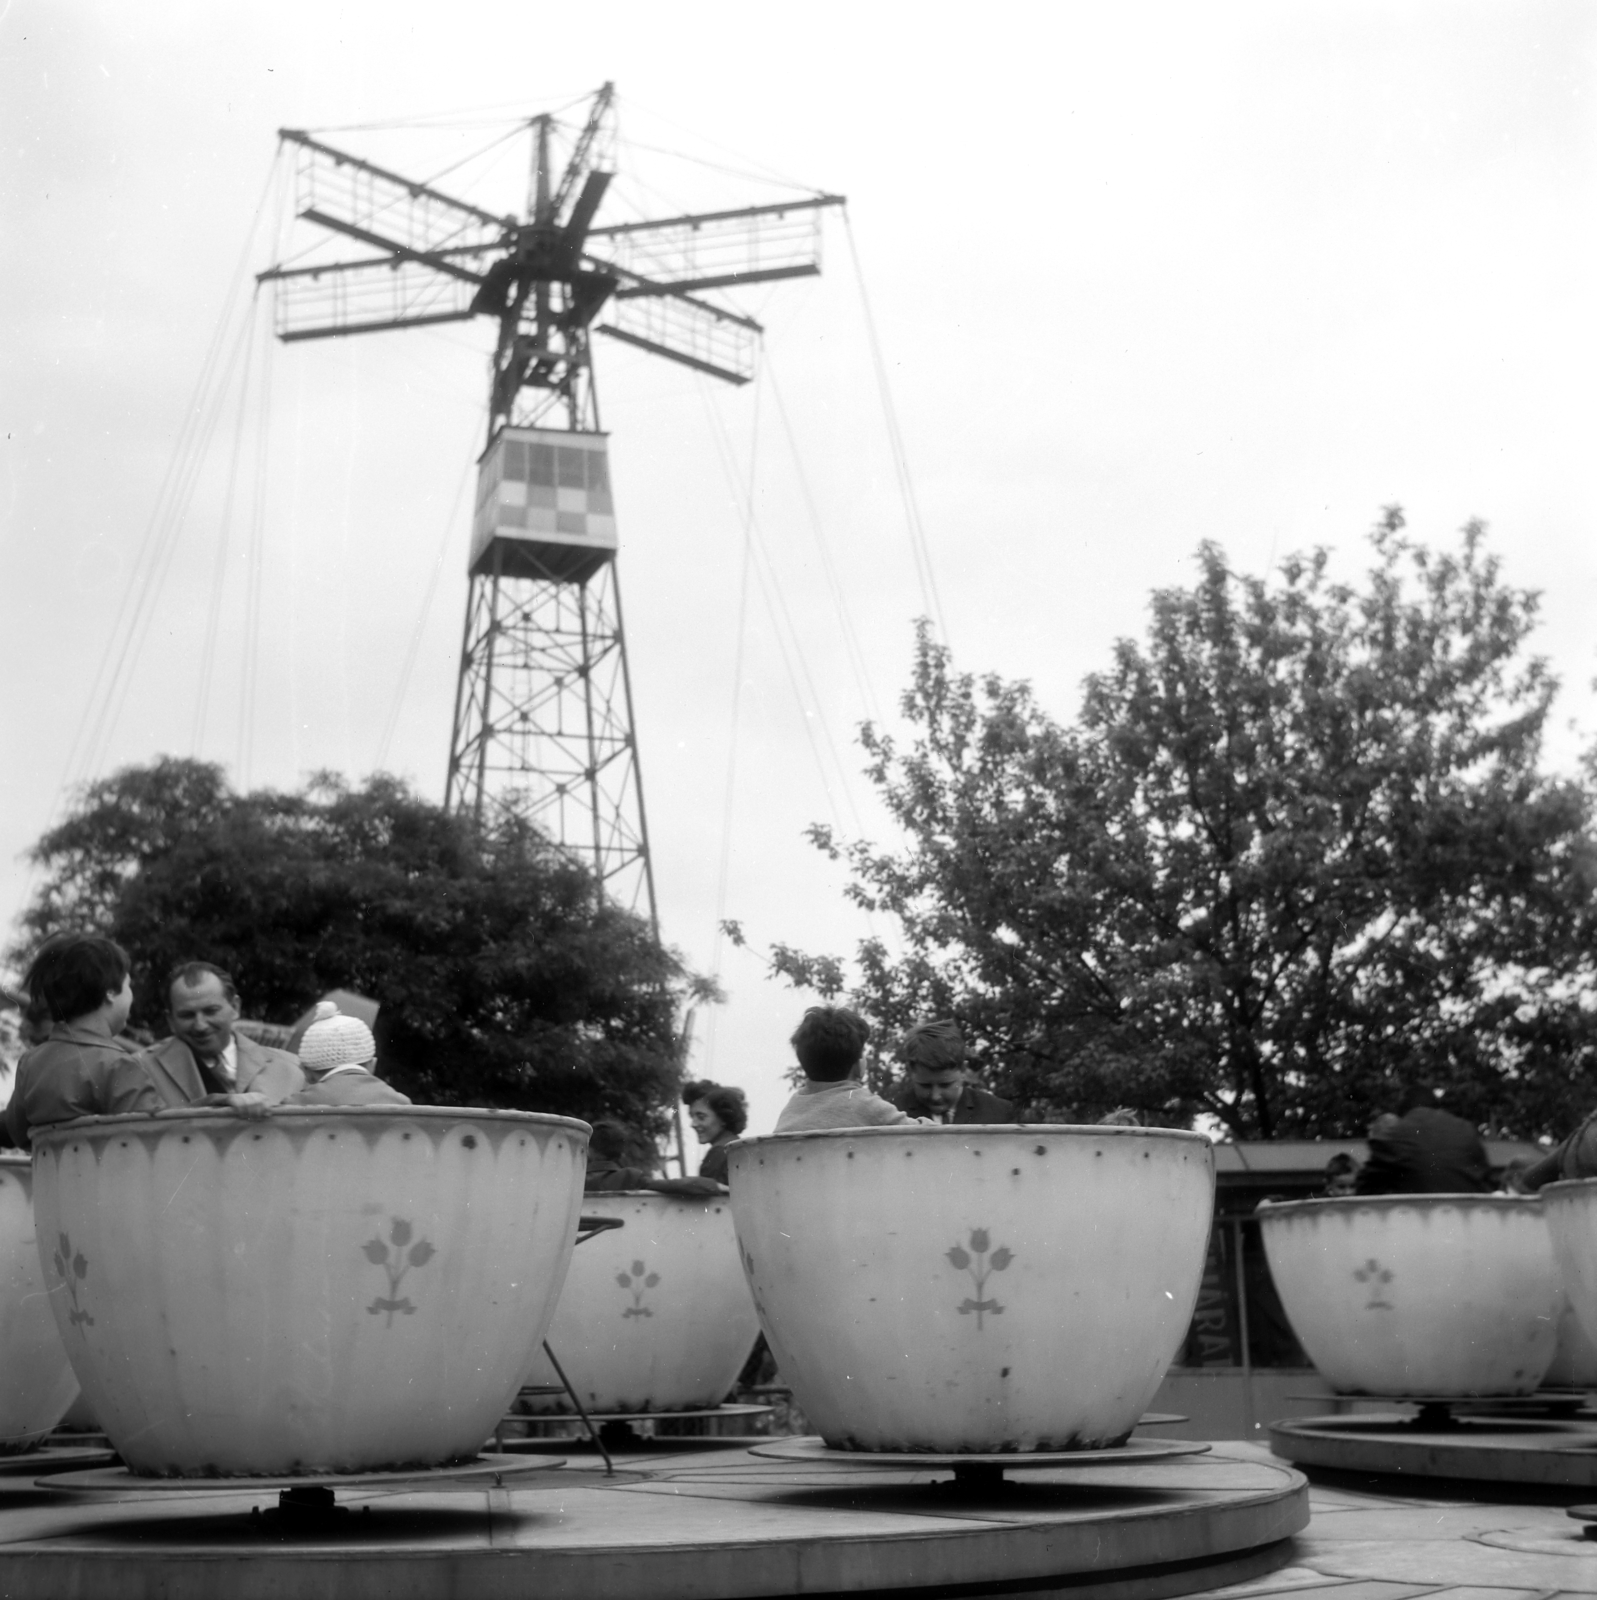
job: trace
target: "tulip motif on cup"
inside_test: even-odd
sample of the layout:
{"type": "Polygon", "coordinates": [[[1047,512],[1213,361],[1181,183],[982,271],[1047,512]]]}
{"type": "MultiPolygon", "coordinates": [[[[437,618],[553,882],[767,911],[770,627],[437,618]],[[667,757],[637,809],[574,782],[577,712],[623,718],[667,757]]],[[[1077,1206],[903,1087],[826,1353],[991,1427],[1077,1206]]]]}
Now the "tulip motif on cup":
{"type": "Polygon", "coordinates": [[[630,1271],[617,1274],[617,1285],[633,1294],[633,1305],[624,1309],[623,1319],[635,1317],[652,1317],[652,1310],[642,1305],[643,1292],[656,1286],[660,1281],[659,1273],[647,1272],[644,1261],[634,1260],[630,1271]]]}
{"type": "Polygon", "coordinates": [[[982,1330],[984,1314],[1003,1314],[1004,1306],[994,1298],[985,1298],[985,1286],[991,1273],[1006,1270],[1015,1255],[1006,1245],[990,1251],[990,1232],[985,1228],[974,1228],[969,1235],[969,1251],[957,1244],[945,1253],[946,1258],[955,1269],[967,1272],[975,1286],[976,1298],[967,1297],[956,1309],[962,1315],[975,1313],[978,1331],[982,1330]]]}
{"type": "Polygon", "coordinates": [[[66,1233],[60,1233],[58,1246],[53,1258],[54,1265],[68,1292],[72,1305],[67,1317],[71,1326],[94,1325],[94,1317],[78,1304],[78,1283],[87,1278],[88,1262],[81,1252],[74,1253],[69,1237],[66,1233]]]}
{"type": "Polygon", "coordinates": [[[377,1238],[367,1241],[362,1249],[369,1261],[384,1268],[389,1281],[389,1296],[376,1298],[366,1309],[369,1315],[387,1314],[386,1327],[392,1327],[395,1313],[413,1315],[417,1308],[408,1297],[399,1298],[399,1288],[410,1268],[424,1266],[436,1252],[435,1247],[425,1238],[412,1244],[413,1226],[408,1220],[395,1217],[391,1219],[389,1243],[377,1238]]]}
{"type": "Polygon", "coordinates": [[[1381,1309],[1394,1310],[1392,1303],[1381,1297],[1386,1285],[1393,1281],[1394,1275],[1391,1270],[1382,1267],[1376,1259],[1369,1257],[1363,1267],[1354,1270],[1353,1275],[1358,1282],[1368,1284],[1370,1297],[1364,1309],[1373,1310],[1381,1309]]]}

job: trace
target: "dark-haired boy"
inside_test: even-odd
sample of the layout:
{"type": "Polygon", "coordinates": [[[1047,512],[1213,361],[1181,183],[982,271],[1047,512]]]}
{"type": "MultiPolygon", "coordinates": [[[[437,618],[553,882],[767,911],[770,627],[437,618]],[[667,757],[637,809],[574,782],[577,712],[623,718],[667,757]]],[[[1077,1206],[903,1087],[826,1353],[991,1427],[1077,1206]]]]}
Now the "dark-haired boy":
{"type": "Polygon", "coordinates": [[[7,1113],[7,1127],[13,1141],[22,1149],[30,1148],[30,1130],[88,1115],[160,1111],[163,1101],[137,1058],[138,1046],[120,1037],[132,1004],[128,957],[116,943],[97,934],[70,934],[48,942],[37,955],[25,979],[31,1001],[47,1009],[53,1022],[47,1039],[21,1056],[7,1113]]]}
{"type": "Polygon", "coordinates": [[[905,1065],[905,1078],[893,1100],[903,1110],[945,1124],[1002,1124],[1016,1122],[1012,1104],[969,1081],[966,1067],[967,1051],[960,1031],[952,1020],[940,1019],[916,1024],[906,1031],[897,1052],[905,1065]]]}
{"type": "Polygon", "coordinates": [[[777,1120],[774,1131],[779,1133],[904,1124],[919,1121],[868,1090],[859,1079],[859,1066],[870,1029],[858,1014],[845,1008],[809,1007],[790,1041],[807,1081],[795,1092],[777,1120]]]}

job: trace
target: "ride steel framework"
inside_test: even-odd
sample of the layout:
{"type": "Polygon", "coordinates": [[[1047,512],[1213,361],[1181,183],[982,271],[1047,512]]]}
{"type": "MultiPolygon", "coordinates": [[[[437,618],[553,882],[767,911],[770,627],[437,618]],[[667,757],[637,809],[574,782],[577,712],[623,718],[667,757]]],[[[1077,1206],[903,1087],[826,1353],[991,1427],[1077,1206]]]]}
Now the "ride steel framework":
{"type": "Polygon", "coordinates": [[[500,810],[515,813],[587,863],[612,897],[655,918],[655,899],[620,598],[608,462],[589,345],[594,331],[736,385],[752,378],[761,324],[706,295],[742,285],[819,273],[821,211],[844,200],[828,193],[730,210],[601,225],[594,222],[614,174],[614,87],[607,83],[596,95],[557,175],[552,115],[532,117],[532,179],[525,220],[494,214],[289,129],[279,139],[296,150],[295,209],[299,218],[379,252],[356,259],[270,267],[258,279],[274,284],[276,336],[287,342],[493,317],[497,323],[446,787],[446,806],[486,823],[500,810]]]}

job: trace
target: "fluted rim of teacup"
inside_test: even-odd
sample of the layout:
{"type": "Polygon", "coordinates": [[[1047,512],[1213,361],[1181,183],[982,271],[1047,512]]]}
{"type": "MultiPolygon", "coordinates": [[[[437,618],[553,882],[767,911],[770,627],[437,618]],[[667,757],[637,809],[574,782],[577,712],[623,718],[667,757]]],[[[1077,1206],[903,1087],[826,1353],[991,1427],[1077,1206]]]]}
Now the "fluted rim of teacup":
{"type": "Polygon", "coordinates": [[[34,1151],[63,1139],[108,1131],[126,1132],[205,1123],[259,1128],[273,1123],[310,1121],[354,1124],[389,1119],[402,1122],[469,1121],[559,1129],[586,1136],[592,1132],[590,1123],[556,1114],[481,1107],[376,1105],[344,1107],[281,1104],[270,1107],[265,1118],[251,1118],[230,1107],[190,1106],[164,1108],[156,1113],[128,1113],[88,1116],[29,1130],[34,1151]]]}
{"type": "Polygon", "coordinates": [[[1381,1210],[1416,1209],[1434,1209],[1442,1207],[1465,1208],[1538,1205],[1542,1196],[1500,1193],[1454,1192],[1337,1196],[1319,1196],[1302,1199],[1279,1201],[1266,1198],[1258,1202],[1253,1214],[1261,1219],[1295,1213],[1353,1209],[1361,1207],[1381,1210]]]}
{"type": "Polygon", "coordinates": [[[1206,1134],[1190,1130],[1119,1125],[978,1123],[950,1124],[910,1123],[868,1127],[794,1131],[742,1137],[726,1145],[728,1152],[745,1146],[845,1140],[874,1140],[897,1137],[970,1139],[973,1135],[992,1134],[1023,1138],[1066,1133],[1097,1138],[1152,1138],[1199,1145],[1212,1150],[1215,1144],[1206,1134]]]}

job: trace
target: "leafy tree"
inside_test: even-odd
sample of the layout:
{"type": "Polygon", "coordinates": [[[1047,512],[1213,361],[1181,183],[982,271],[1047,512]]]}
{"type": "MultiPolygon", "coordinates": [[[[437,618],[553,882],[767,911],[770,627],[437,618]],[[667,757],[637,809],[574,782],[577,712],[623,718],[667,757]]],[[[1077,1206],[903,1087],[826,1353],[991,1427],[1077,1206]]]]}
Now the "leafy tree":
{"type": "Polygon", "coordinates": [[[689,978],[643,920],[599,898],[589,874],[529,829],[508,824],[485,837],[386,776],[352,789],[324,774],[299,793],[231,793],[218,766],[166,758],[147,768],[130,768],[87,788],[69,819],[45,835],[30,853],[47,879],[22,920],[30,942],[62,927],[93,927],[123,942],[134,960],[135,1019],[164,1033],[163,975],[181,959],[209,959],[233,973],[252,1016],[289,1023],[329,987],[349,987],[380,1001],[379,1035],[385,1076],[420,1102],[515,1107],[582,1116],[613,1116],[658,1133],[680,1077],[673,1016],[689,978]]]}
{"type": "MultiPolygon", "coordinates": [[[[1594,1101],[1593,843],[1587,790],[1539,772],[1540,735],[1556,685],[1543,662],[1523,650],[1536,618],[1535,596],[1506,586],[1476,524],[1453,553],[1435,554],[1408,540],[1395,507],[1372,533],[1376,561],[1360,589],[1330,581],[1325,553],[1285,561],[1276,584],[1232,573],[1217,546],[1201,546],[1196,586],[1154,593],[1147,642],[1120,641],[1111,668],[1088,679],[1077,723],[1056,725],[1023,684],[959,674],[923,628],[903,712],[916,732],[909,749],[867,725],[869,772],[908,841],[893,851],[811,830],[820,848],[851,863],[853,900],[900,923],[902,949],[863,943],[853,1000],[890,1031],[926,1014],[955,1014],[983,1049],[990,1076],[1041,1115],[1087,1117],[1124,1102],[1177,1125],[1206,1113],[1239,1137],[1350,1135],[1421,1087],[1443,1088],[1463,1115],[1524,1136],[1563,1128],[1594,1101]]],[[[792,980],[836,993],[845,985],[841,964],[777,945],[771,964],[792,980]]]]}

